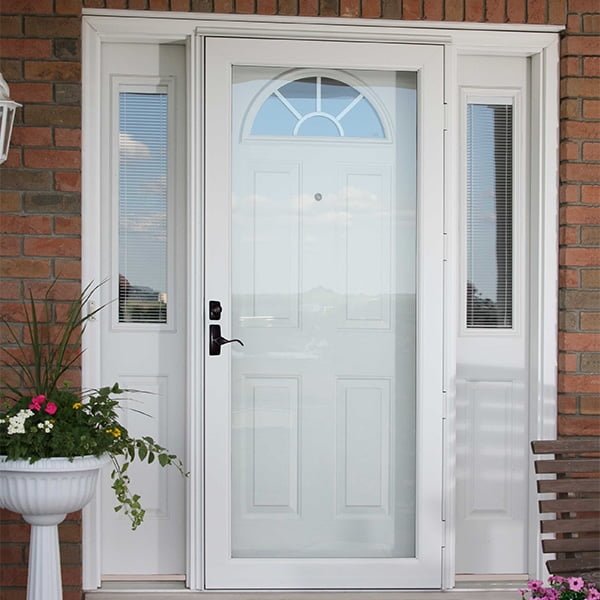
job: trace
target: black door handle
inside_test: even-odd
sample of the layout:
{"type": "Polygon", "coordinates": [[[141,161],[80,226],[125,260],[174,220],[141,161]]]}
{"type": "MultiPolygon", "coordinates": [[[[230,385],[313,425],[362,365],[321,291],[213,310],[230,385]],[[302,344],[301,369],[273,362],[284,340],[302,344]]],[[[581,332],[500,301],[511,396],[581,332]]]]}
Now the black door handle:
{"type": "Polygon", "coordinates": [[[220,325],[212,324],[209,327],[209,355],[221,355],[221,346],[235,342],[241,344],[239,345],[244,346],[243,342],[238,339],[231,339],[231,340],[224,338],[221,334],[221,329],[220,325]]]}

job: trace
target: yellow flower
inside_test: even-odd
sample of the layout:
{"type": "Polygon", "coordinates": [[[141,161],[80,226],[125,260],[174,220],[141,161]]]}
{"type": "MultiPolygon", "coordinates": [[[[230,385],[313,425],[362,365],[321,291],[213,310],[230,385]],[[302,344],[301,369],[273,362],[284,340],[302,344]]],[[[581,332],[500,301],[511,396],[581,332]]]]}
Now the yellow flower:
{"type": "Polygon", "coordinates": [[[113,435],[113,437],[117,438],[121,436],[121,431],[119,428],[115,427],[114,429],[108,429],[107,432],[113,435]]]}
{"type": "Polygon", "coordinates": [[[83,406],[81,402],[77,402],[72,405],[72,407],[73,409],[78,410],[83,406]]]}

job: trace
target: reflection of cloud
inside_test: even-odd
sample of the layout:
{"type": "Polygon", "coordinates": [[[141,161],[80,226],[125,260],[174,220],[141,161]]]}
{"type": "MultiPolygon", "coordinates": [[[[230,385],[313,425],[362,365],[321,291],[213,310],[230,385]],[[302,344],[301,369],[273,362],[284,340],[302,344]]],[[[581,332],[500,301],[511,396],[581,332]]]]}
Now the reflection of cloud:
{"type": "Polygon", "coordinates": [[[148,159],[150,158],[151,154],[149,147],[141,141],[137,140],[126,133],[119,133],[119,147],[121,159],[139,160],[148,159]]]}
{"type": "Polygon", "coordinates": [[[144,183],[143,188],[144,192],[160,196],[165,198],[167,193],[167,179],[165,174],[159,177],[148,181],[144,183]]]}
{"type": "Polygon", "coordinates": [[[159,240],[166,240],[167,218],[165,212],[156,212],[143,215],[121,217],[120,227],[122,232],[135,233],[143,233],[151,235],[152,239],[159,240]]]}

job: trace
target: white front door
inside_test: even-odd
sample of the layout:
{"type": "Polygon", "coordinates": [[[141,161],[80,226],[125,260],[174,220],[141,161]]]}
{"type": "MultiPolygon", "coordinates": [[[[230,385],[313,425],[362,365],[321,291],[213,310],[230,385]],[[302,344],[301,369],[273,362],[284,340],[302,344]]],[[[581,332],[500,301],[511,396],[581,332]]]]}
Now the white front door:
{"type": "Polygon", "coordinates": [[[206,159],[206,299],[223,307],[220,316],[207,310],[205,437],[205,566],[207,588],[440,588],[442,539],[442,461],[443,51],[442,46],[208,38],[205,45],[206,159]],[[211,343],[218,335],[242,340],[244,345],[211,343]]]}

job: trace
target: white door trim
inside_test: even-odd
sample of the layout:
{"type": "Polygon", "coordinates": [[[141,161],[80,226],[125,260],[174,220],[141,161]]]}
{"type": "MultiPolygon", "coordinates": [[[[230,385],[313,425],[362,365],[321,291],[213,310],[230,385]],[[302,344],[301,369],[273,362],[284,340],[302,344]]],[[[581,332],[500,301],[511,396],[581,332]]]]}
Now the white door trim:
{"type": "MultiPolygon", "coordinates": [[[[551,438],[556,434],[558,267],[558,35],[563,26],[409,22],[381,20],[359,20],[242,15],[221,15],[84,9],[82,24],[83,55],[82,142],[82,282],[100,281],[99,247],[100,165],[100,44],[118,42],[140,43],[169,42],[186,44],[188,88],[188,171],[187,196],[188,234],[197,246],[190,249],[188,320],[190,331],[202,331],[204,305],[200,273],[203,262],[198,233],[203,229],[203,180],[202,163],[203,147],[201,86],[195,73],[203,63],[202,50],[196,36],[211,35],[335,39],[405,43],[437,42],[446,44],[446,77],[447,101],[445,230],[446,234],[444,351],[445,413],[444,515],[446,519],[443,588],[454,587],[454,448],[453,443],[455,384],[455,321],[458,278],[458,205],[458,104],[456,78],[456,56],[464,53],[531,57],[532,71],[532,147],[531,224],[531,317],[531,344],[530,435],[532,439],[551,438]]],[[[187,501],[190,534],[186,542],[189,588],[202,589],[204,585],[199,553],[203,536],[201,514],[191,508],[202,498],[202,409],[193,390],[202,389],[202,336],[188,337],[188,392],[186,401],[188,420],[186,463],[191,474],[188,484],[187,501]]],[[[101,575],[99,510],[96,501],[83,510],[83,589],[98,589],[101,575]]],[[[84,387],[99,386],[100,335],[93,322],[85,332],[82,377],[84,387]]],[[[540,577],[544,570],[539,538],[533,476],[530,480],[530,575],[540,577]]]]}

